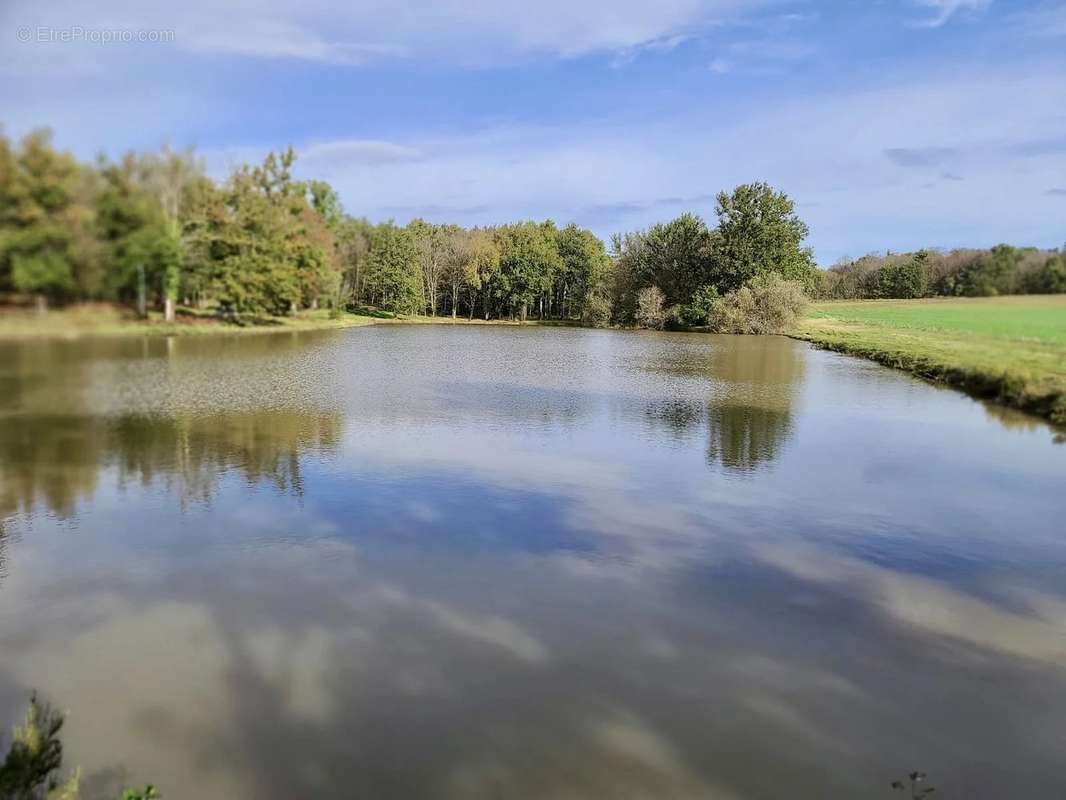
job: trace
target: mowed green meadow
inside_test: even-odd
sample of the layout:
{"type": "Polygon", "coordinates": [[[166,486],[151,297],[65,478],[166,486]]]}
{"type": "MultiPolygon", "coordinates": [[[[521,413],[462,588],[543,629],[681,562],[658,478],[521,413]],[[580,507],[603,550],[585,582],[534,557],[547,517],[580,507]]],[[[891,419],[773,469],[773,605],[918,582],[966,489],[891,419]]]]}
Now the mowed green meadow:
{"type": "Polygon", "coordinates": [[[867,357],[936,380],[941,380],[974,393],[1066,423],[1066,295],[1028,296],[983,298],[948,298],[814,302],[806,319],[800,322],[794,335],[824,347],[867,357]]]}

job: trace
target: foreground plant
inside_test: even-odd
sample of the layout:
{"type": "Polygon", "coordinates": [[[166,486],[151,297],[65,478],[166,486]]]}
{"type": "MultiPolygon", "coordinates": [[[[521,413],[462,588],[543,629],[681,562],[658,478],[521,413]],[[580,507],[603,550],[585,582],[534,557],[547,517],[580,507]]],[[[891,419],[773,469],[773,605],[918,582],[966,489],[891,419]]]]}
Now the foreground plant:
{"type": "Polygon", "coordinates": [[[0,768],[0,797],[4,800],[36,800],[41,797],[50,800],[74,800],[78,794],[80,774],[78,770],[64,781],[57,775],[62,763],[62,745],[59,735],[64,723],[64,717],[49,704],[38,700],[34,693],[23,725],[14,727],[12,744],[0,768]]]}
{"type": "MultiPolygon", "coordinates": [[[[34,692],[23,724],[14,728],[11,745],[4,760],[0,764],[0,800],[76,800],[79,796],[80,768],[64,779],[59,774],[62,766],[63,748],[60,736],[65,720],[63,714],[46,702],[40,701],[34,692]]],[[[152,784],[140,789],[127,789],[120,800],[160,800],[161,796],[152,784]]]]}

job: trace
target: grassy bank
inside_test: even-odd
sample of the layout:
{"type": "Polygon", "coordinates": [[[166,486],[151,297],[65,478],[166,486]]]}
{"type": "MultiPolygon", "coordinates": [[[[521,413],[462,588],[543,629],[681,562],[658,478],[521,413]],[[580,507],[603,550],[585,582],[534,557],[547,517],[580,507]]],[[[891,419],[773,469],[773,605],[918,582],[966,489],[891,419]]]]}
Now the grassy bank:
{"type": "Polygon", "coordinates": [[[180,307],[175,321],[167,323],[160,312],[150,312],[147,319],[142,319],[123,307],[104,304],[86,304],[48,311],[44,316],[23,308],[0,308],[0,340],[35,338],[75,338],[83,336],[123,336],[127,335],[176,336],[228,333],[263,333],[287,331],[340,329],[385,323],[460,325],[568,325],[566,321],[530,320],[524,322],[501,320],[486,321],[478,319],[398,315],[368,310],[361,313],[344,313],[336,317],[326,310],[309,311],[286,317],[246,317],[236,320],[221,320],[209,313],[180,307]]]}
{"type": "Polygon", "coordinates": [[[378,322],[372,316],[345,314],[335,318],[327,311],[313,311],[287,317],[259,317],[230,321],[217,318],[210,314],[181,308],[174,322],[166,322],[160,312],[150,312],[147,319],[142,319],[125,308],[102,304],[87,304],[49,311],[42,315],[23,309],[3,309],[0,313],[0,339],[47,338],[75,338],[81,336],[157,335],[162,336],[228,333],[257,333],[275,331],[310,330],[354,327],[378,322]]]}
{"type": "Polygon", "coordinates": [[[867,358],[960,388],[970,393],[1046,417],[1059,424],[1066,424],[1066,295],[977,298],[828,302],[813,304],[807,318],[798,325],[794,335],[822,347],[867,358]]]}

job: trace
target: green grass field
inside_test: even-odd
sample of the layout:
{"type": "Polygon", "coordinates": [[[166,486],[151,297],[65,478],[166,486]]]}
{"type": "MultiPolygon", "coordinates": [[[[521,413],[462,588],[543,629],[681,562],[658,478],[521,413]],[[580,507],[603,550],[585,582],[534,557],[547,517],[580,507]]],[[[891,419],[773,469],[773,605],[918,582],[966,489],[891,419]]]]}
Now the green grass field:
{"type": "Polygon", "coordinates": [[[1066,295],[1049,296],[1014,296],[994,298],[945,298],[914,300],[827,302],[813,304],[807,318],[797,326],[796,336],[828,348],[866,357],[936,380],[943,381],[977,394],[1066,423],[1066,295]]]}

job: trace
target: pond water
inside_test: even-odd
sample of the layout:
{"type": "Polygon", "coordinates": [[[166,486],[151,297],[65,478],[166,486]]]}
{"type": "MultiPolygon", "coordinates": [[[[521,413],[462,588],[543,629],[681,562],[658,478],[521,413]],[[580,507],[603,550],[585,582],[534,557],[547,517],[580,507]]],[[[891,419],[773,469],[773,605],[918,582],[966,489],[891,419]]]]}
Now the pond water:
{"type": "Polygon", "coordinates": [[[1062,797],[1066,778],[1066,445],[1045,425],[877,366],[784,338],[464,326],[381,326],[347,331],[171,339],[110,339],[0,344],[0,726],[16,722],[35,688],[67,711],[66,764],[82,766],[84,797],[114,797],[119,786],[153,781],[167,798],[266,800],[320,797],[413,798],[891,798],[888,782],[917,767],[949,798],[1062,797]]]}

